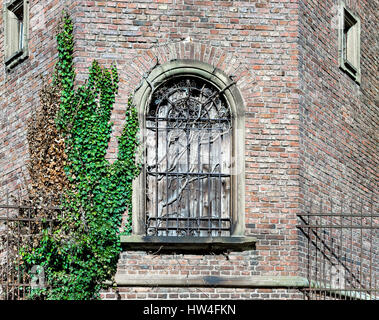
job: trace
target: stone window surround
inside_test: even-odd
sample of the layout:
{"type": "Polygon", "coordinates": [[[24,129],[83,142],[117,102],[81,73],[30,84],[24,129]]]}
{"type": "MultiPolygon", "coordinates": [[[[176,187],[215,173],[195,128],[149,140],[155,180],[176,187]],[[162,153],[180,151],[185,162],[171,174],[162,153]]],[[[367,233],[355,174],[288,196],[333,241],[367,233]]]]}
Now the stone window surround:
{"type": "Polygon", "coordinates": [[[225,90],[224,95],[231,109],[233,131],[232,135],[233,149],[232,159],[234,159],[233,168],[241,168],[232,175],[232,189],[231,193],[232,213],[232,229],[230,237],[172,237],[146,236],[145,227],[145,175],[144,171],[133,181],[132,216],[133,234],[129,236],[122,236],[121,241],[127,250],[151,250],[155,248],[171,250],[184,249],[191,251],[203,250],[207,251],[237,250],[250,250],[254,248],[257,239],[245,236],[245,143],[245,115],[243,99],[234,82],[222,71],[208,64],[199,61],[189,60],[174,60],[158,66],[144,79],[134,95],[134,103],[137,108],[140,127],[140,136],[144,138],[145,113],[155,87],[171,78],[179,75],[197,77],[209,82],[220,90],[225,90]]]}
{"type": "MultiPolygon", "coordinates": [[[[9,71],[15,67],[20,63],[26,59],[27,59],[29,55],[28,44],[29,34],[28,36],[29,24],[29,0],[14,0],[10,1],[4,2],[3,12],[4,32],[4,42],[5,46],[4,50],[5,62],[6,70],[9,71]],[[11,41],[13,40],[10,35],[11,30],[9,30],[9,11],[12,11],[16,4],[20,3],[22,2],[23,8],[23,47],[19,51],[13,52],[9,55],[7,52],[11,41]]],[[[18,38],[18,36],[14,38],[18,38]]]]}
{"type": "Polygon", "coordinates": [[[338,36],[339,40],[339,65],[341,69],[345,72],[359,84],[360,84],[361,80],[360,55],[360,41],[361,25],[359,17],[352,12],[346,5],[342,0],[339,8],[339,30],[338,28],[339,34],[338,36]],[[353,36],[356,37],[356,47],[352,50],[356,50],[357,60],[357,67],[356,71],[352,71],[351,65],[347,60],[346,62],[345,52],[347,48],[345,46],[345,38],[344,31],[346,18],[347,19],[351,20],[351,17],[355,21],[354,25],[356,25],[356,29],[353,36]]]}

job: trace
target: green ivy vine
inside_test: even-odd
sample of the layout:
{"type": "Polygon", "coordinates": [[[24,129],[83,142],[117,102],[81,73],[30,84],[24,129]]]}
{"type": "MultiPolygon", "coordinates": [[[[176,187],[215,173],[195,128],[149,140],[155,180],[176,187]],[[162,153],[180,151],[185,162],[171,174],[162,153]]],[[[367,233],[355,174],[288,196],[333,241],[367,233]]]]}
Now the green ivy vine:
{"type": "MultiPolygon", "coordinates": [[[[74,85],[76,74],[73,62],[74,41],[73,36],[73,24],[68,14],[65,14],[57,37],[58,57],[53,85],[59,85],[62,91],[59,110],[55,121],[58,131],[65,141],[65,152],[67,156],[65,172],[69,181],[69,186],[62,201],[62,212],[57,227],[52,230],[46,229],[38,247],[23,253],[24,260],[29,267],[36,265],[42,266],[48,287],[44,289],[33,290],[31,298],[78,300],[99,298],[99,292],[106,280],[110,280],[116,271],[116,266],[121,249],[120,236],[122,216],[127,209],[131,213],[132,182],[139,172],[139,167],[136,163],[135,157],[138,144],[137,138],[138,128],[137,112],[130,97],[126,114],[126,123],[119,140],[119,149],[116,161],[112,164],[105,158],[112,129],[111,114],[118,88],[119,79],[116,67],[102,68],[96,60],[92,63],[86,83],[76,89],[74,85]]],[[[130,233],[131,229],[130,215],[124,233],[130,233]]]]}

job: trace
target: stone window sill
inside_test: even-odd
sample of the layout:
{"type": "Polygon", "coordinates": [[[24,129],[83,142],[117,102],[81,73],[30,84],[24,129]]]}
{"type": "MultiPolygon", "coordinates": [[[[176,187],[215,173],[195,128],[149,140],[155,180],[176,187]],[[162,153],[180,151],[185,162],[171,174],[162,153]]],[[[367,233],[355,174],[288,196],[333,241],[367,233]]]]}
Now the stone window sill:
{"type": "Polygon", "coordinates": [[[234,288],[268,288],[272,289],[287,288],[295,288],[299,289],[304,288],[309,288],[309,281],[305,278],[297,276],[224,276],[186,276],[154,274],[133,275],[116,273],[115,278],[115,282],[118,287],[151,287],[155,286],[159,287],[211,287],[234,288]]]}
{"type": "Polygon", "coordinates": [[[340,65],[340,69],[344,72],[358,84],[362,83],[361,82],[361,76],[359,71],[353,72],[351,66],[349,69],[349,64],[347,63],[343,63],[340,65]]]}
{"type": "Polygon", "coordinates": [[[129,236],[121,236],[121,242],[123,249],[127,250],[142,251],[153,251],[158,253],[171,252],[217,252],[240,251],[253,250],[255,249],[256,239],[255,237],[243,236],[219,237],[181,237],[159,236],[150,236],[133,235],[129,236]]]}
{"type": "Polygon", "coordinates": [[[28,54],[26,50],[24,49],[18,51],[11,56],[5,60],[5,65],[8,72],[26,59],[28,58],[28,54]]]}

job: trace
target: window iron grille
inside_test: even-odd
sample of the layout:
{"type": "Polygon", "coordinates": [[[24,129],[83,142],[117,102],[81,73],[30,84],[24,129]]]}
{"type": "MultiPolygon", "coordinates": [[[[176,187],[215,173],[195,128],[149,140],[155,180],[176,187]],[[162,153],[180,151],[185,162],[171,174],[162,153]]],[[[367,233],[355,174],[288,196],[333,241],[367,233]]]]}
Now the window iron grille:
{"type": "Polygon", "coordinates": [[[379,300],[379,217],[377,209],[377,203],[371,198],[371,208],[361,202],[351,202],[349,207],[342,205],[339,208],[329,198],[330,208],[338,208],[330,212],[323,211],[323,205],[316,205],[311,202],[309,210],[299,215],[300,223],[298,227],[304,237],[301,240],[304,250],[309,287],[304,289],[305,299],[312,300],[379,300]]]}
{"type": "Polygon", "coordinates": [[[177,77],[166,82],[157,88],[153,94],[146,116],[146,196],[145,200],[146,216],[146,235],[167,236],[230,236],[231,222],[231,145],[232,125],[230,109],[221,91],[211,84],[201,79],[188,77],[177,77]]]}

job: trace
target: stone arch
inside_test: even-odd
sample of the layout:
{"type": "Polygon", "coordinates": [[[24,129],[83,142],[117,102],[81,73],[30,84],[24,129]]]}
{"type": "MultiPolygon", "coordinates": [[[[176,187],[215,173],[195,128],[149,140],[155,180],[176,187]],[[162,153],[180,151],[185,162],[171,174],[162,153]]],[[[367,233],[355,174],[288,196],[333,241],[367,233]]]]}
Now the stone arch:
{"type": "Polygon", "coordinates": [[[153,69],[170,61],[185,60],[191,60],[206,64],[218,69],[235,82],[246,107],[245,101],[251,101],[251,99],[256,93],[257,80],[252,67],[246,64],[245,58],[241,55],[223,48],[216,47],[187,39],[183,41],[174,41],[154,46],[148,49],[141,49],[133,51],[130,55],[130,59],[125,59],[117,66],[118,68],[120,81],[119,86],[119,94],[117,98],[111,120],[114,124],[114,131],[109,144],[107,157],[112,163],[116,157],[118,147],[117,136],[121,135],[125,117],[125,110],[128,100],[129,95],[137,90],[141,85],[146,77],[151,73],[153,69]]]}
{"type": "Polygon", "coordinates": [[[186,39],[182,41],[171,42],[156,46],[153,46],[149,49],[137,50],[135,55],[131,59],[120,71],[120,78],[123,82],[127,83],[129,88],[138,88],[143,80],[157,66],[162,65],[168,62],[178,60],[191,60],[210,65],[222,71],[235,82],[244,99],[250,96],[256,83],[256,78],[251,68],[245,64],[245,58],[234,52],[228,51],[222,48],[216,47],[186,39]]]}

